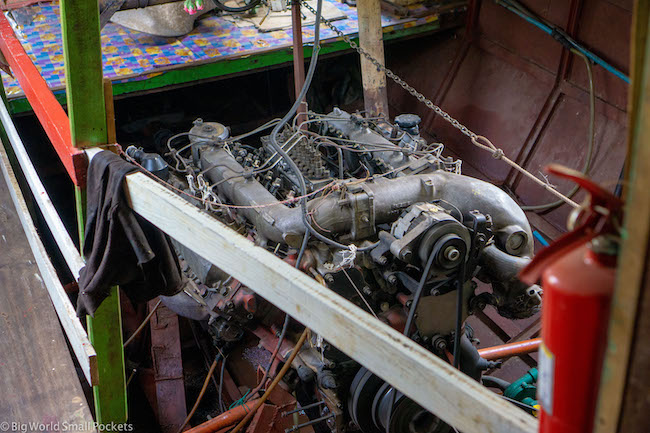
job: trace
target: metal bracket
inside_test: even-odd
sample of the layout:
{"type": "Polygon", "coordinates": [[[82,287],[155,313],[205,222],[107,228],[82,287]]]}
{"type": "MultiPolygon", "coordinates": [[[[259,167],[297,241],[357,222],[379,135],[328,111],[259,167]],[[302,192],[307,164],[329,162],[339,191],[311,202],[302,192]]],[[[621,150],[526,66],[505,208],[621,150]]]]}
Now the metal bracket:
{"type": "Polygon", "coordinates": [[[354,215],[351,231],[352,239],[361,239],[369,237],[376,234],[374,200],[374,194],[364,183],[349,189],[351,193],[349,197],[349,204],[353,207],[354,215]]]}

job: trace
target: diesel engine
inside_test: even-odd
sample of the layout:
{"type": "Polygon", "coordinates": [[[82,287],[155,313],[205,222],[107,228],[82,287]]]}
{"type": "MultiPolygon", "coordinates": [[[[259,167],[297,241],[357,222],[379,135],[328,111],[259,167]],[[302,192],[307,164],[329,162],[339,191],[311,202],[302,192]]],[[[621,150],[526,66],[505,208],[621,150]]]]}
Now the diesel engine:
{"type": "MultiPolygon", "coordinates": [[[[528,263],[533,253],[533,236],[525,214],[508,194],[492,184],[461,174],[461,161],[443,155],[443,144],[429,143],[419,135],[417,115],[399,115],[393,122],[335,110],[328,114],[310,113],[302,120],[283,128],[277,136],[229,136],[228,128],[216,122],[195,121],[182,144],[177,136],[167,141],[164,161],[131,147],[126,152],[183,193],[184,197],[256,244],[287,261],[332,290],[479,381],[483,371],[496,365],[481,358],[473,343],[473,330],[463,322],[474,312],[492,304],[502,316],[513,319],[527,318],[538,310],[541,300],[539,287],[523,285],[517,278],[518,271],[528,263]]],[[[314,333],[293,361],[293,374],[286,379],[317,432],[448,432],[451,428],[314,333]]],[[[190,280],[185,291],[162,301],[179,315],[202,322],[220,351],[227,352],[248,333],[255,334],[284,360],[302,327],[255,293],[175,240],[175,246],[190,280]]],[[[274,370],[272,358],[264,371],[274,370]]]]}

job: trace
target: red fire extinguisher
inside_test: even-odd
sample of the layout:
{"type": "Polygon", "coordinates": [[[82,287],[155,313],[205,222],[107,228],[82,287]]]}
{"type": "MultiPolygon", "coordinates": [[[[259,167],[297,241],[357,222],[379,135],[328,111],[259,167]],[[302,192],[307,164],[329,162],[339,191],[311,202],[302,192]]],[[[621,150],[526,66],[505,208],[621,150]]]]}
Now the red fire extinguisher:
{"type": "Polygon", "coordinates": [[[607,330],[611,300],[614,289],[618,239],[618,229],[622,220],[623,202],[578,172],[558,165],[546,167],[548,172],[574,181],[590,194],[589,204],[580,210],[576,220],[577,228],[561,237],[536,255],[532,261],[520,274],[520,279],[527,284],[535,284],[541,277],[543,293],[542,320],[542,342],[539,353],[538,399],[541,404],[540,433],[592,433],[600,378],[607,338],[607,330]]]}

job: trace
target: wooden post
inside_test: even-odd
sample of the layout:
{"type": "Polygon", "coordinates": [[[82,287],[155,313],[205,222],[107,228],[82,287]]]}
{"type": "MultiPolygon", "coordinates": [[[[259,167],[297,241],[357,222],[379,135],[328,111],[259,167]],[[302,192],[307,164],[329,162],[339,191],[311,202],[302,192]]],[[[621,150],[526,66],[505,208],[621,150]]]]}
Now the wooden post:
{"type": "MultiPolygon", "coordinates": [[[[628,371],[628,367],[639,366],[640,359],[630,361],[630,354],[637,341],[637,358],[643,355],[643,346],[647,347],[647,340],[637,340],[640,336],[648,334],[650,326],[641,322],[641,314],[648,314],[647,310],[641,313],[639,307],[639,299],[645,283],[647,292],[648,278],[647,264],[650,253],[650,196],[647,191],[650,180],[650,35],[648,28],[650,21],[650,5],[646,2],[635,2],[632,38],[631,69],[632,80],[629,92],[629,118],[626,202],[622,239],[622,248],[618,260],[617,283],[612,305],[608,335],[608,342],[599,394],[599,403],[595,423],[594,433],[607,433],[617,431],[629,431],[630,420],[621,420],[623,397],[627,397],[629,385],[635,385],[634,370],[628,371]]],[[[628,406],[635,404],[643,405],[643,400],[648,401],[645,388],[638,402],[628,401],[628,406]]],[[[641,411],[636,414],[644,421],[648,415],[641,411]]],[[[648,372],[637,372],[637,380],[648,372]]],[[[634,428],[643,428],[639,423],[634,428]]]]}
{"type": "MultiPolygon", "coordinates": [[[[380,62],[381,66],[385,64],[384,56],[383,35],[381,20],[381,13],[380,0],[358,0],[357,4],[360,47],[380,62]]],[[[386,76],[384,72],[378,70],[366,57],[361,55],[361,68],[366,116],[372,116],[381,115],[388,116],[389,112],[386,83],[386,76]]]]}
{"type": "MultiPolygon", "coordinates": [[[[304,58],[304,51],[302,35],[302,30],[301,3],[298,1],[294,1],[291,6],[292,18],[293,59],[295,97],[297,98],[302,89],[305,81],[304,58]]],[[[303,100],[297,111],[298,121],[298,126],[306,119],[305,112],[306,112],[305,101],[303,100]]]]}
{"type": "MultiPolygon", "coordinates": [[[[102,64],[98,5],[97,0],[61,0],[60,8],[63,47],[64,53],[67,102],[71,133],[72,145],[77,148],[95,147],[107,144],[108,134],[102,64]]],[[[113,422],[124,423],[127,419],[126,384],[125,376],[119,289],[113,286],[110,293],[97,310],[94,318],[87,316],[87,323],[89,338],[97,353],[98,385],[93,387],[96,417],[97,422],[104,424],[113,422]]],[[[83,251],[83,230],[85,222],[85,189],[78,186],[75,189],[77,216],[80,234],[80,250],[83,251]]]]}

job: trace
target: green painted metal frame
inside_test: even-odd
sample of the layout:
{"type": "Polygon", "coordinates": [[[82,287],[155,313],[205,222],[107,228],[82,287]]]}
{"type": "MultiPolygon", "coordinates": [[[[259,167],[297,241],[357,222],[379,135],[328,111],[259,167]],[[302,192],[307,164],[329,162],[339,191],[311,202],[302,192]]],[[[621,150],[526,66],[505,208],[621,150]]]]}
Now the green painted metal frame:
{"type": "MultiPolygon", "coordinates": [[[[184,68],[169,70],[145,80],[113,83],[113,95],[117,96],[181,85],[199,81],[216,79],[255,71],[260,69],[285,65],[292,62],[293,54],[291,47],[285,47],[280,49],[262,52],[243,57],[219,60],[215,62],[196,65],[184,68]]],[[[440,24],[437,20],[426,24],[392,31],[384,33],[384,41],[390,41],[432,33],[440,29],[440,24]]],[[[322,44],[321,55],[340,53],[351,50],[345,41],[337,40],[329,40],[322,44]]],[[[30,103],[24,98],[17,98],[9,101],[9,106],[12,114],[16,114],[31,111],[30,103]]],[[[63,90],[54,94],[61,103],[66,103],[66,95],[63,90]]],[[[309,59],[312,51],[311,47],[305,47],[305,57],[309,59]]],[[[358,38],[353,39],[358,43],[358,38]]]]}
{"type": "MultiPolygon", "coordinates": [[[[68,113],[73,145],[78,148],[94,147],[107,144],[107,125],[104,93],[98,4],[96,0],[62,0],[60,5],[67,94],[68,113]]],[[[105,299],[92,317],[88,316],[87,321],[89,338],[97,353],[98,377],[98,385],[93,387],[96,421],[102,424],[114,422],[123,423],[127,421],[126,380],[125,375],[119,289],[113,286],[109,297],[105,299]]],[[[83,251],[83,229],[85,221],[85,189],[75,186],[76,207],[80,236],[80,250],[83,251]]]]}

